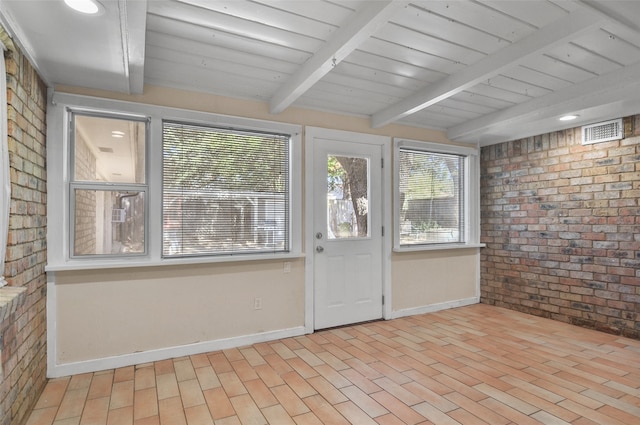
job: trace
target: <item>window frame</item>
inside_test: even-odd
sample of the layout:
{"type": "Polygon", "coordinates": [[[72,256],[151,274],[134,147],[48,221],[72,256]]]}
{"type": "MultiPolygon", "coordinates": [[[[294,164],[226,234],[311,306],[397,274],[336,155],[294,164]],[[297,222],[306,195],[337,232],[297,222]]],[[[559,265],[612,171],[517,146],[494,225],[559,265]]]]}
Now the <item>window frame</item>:
{"type": "Polygon", "coordinates": [[[47,239],[49,243],[47,271],[84,270],[131,267],[146,267],[244,261],[254,261],[299,258],[303,256],[302,243],[302,125],[223,115],[207,112],[63,93],[52,93],[47,114],[47,160],[49,164],[60,164],[49,168],[48,179],[47,239]],[[289,159],[289,177],[290,181],[289,200],[289,252],[281,253],[240,254],[199,257],[162,258],[162,214],[151,214],[151,211],[162,211],[162,124],[163,120],[188,122],[195,125],[216,126],[267,132],[290,134],[289,159]],[[69,238],[71,227],[71,171],[70,110],[120,117],[144,116],[149,118],[145,157],[146,163],[146,228],[145,243],[147,247],[145,255],[105,256],[91,256],[71,257],[72,245],[69,238]]]}
{"type": "Polygon", "coordinates": [[[69,228],[68,235],[68,258],[83,260],[88,258],[99,259],[128,259],[134,257],[145,257],[148,251],[149,219],[149,203],[148,199],[149,187],[148,150],[150,143],[150,117],[143,115],[126,114],[111,111],[93,110],[86,110],[81,108],[67,107],[68,127],[68,187],[68,224],[69,228]],[[76,216],[75,201],[75,190],[118,191],[134,191],[143,193],[144,199],[144,223],[145,221],[143,251],[139,253],[121,254],[87,254],[79,255],[75,254],[75,220],[76,216]],[[74,177],[76,165],[76,148],[75,119],[77,115],[99,118],[126,120],[145,123],[144,183],[129,182],[125,183],[118,182],[77,180],[74,177]]]}
{"type": "Polygon", "coordinates": [[[476,248],[484,246],[479,242],[480,228],[480,222],[479,193],[480,189],[479,178],[479,152],[477,147],[464,146],[404,139],[394,139],[394,151],[393,218],[394,234],[393,248],[394,252],[428,251],[467,248],[476,248]],[[400,245],[400,212],[401,208],[400,201],[400,150],[408,150],[427,153],[455,155],[464,157],[464,167],[463,188],[462,192],[464,209],[464,242],[427,243],[408,245],[400,245]]]}

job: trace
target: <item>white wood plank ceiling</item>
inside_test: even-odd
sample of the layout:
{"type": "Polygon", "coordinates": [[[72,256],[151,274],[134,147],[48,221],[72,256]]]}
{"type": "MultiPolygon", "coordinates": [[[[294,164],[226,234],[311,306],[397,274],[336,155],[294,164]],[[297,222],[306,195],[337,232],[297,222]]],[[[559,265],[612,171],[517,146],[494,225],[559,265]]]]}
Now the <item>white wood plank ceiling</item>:
{"type": "Polygon", "coordinates": [[[69,10],[61,0],[0,0],[0,21],[16,39],[50,85],[63,84],[141,94],[145,84],[164,86],[266,102],[274,115],[292,106],[369,117],[372,129],[395,123],[445,130],[450,140],[484,145],[573,126],[640,113],[640,0],[533,0],[367,1],[355,0],[101,0],[105,12],[97,16],[85,16],[69,10]],[[558,122],[558,117],[571,112],[580,116],[570,124],[558,122]]]}

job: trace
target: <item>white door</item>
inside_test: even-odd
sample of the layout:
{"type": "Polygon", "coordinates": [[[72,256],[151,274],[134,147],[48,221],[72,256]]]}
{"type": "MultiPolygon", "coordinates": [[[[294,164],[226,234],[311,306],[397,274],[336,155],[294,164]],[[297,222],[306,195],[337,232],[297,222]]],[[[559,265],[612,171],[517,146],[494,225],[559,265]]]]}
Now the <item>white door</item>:
{"type": "MultiPolygon", "coordinates": [[[[365,137],[362,143],[346,140],[315,137],[313,141],[313,234],[308,236],[313,238],[314,292],[314,328],[319,329],[382,318],[382,290],[383,274],[382,255],[382,146],[378,144],[368,144],[365,137]]],[[[365,135],[357,135],[360,140],[365,135]]]]}

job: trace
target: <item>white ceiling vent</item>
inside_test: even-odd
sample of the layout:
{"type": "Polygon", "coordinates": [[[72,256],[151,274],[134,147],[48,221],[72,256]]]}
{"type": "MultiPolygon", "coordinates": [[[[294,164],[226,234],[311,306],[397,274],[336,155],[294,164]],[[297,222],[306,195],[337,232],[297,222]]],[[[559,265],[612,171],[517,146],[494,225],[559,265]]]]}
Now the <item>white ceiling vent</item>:
{"type": "Polygon", "coordinates": [[[617,119],[615,120],[607,121],[582,127],[582,144],[585,145],[614,140],[619,140],[623,138],[623,119],[617,119]]]}

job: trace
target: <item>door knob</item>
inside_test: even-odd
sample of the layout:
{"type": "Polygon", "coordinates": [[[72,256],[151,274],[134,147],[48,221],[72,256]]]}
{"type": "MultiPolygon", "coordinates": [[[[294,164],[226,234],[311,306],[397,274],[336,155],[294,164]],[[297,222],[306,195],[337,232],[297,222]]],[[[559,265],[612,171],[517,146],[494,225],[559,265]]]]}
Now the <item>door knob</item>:
{"type": "Polygon", "coordinates": [[[316,252],[321,253],[325,250],[324,249],[322,246],[317,246],[316,248],[316,252]]]}

